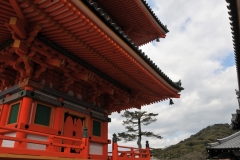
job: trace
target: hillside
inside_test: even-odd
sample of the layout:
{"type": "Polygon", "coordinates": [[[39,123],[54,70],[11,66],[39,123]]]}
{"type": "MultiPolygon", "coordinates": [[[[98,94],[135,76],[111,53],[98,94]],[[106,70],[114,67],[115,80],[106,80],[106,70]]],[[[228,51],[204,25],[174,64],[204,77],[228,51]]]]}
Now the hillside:
{"type": "Polygon", "coordinates": [[[179,142],[178,144],[170,146],[164,149],[155,149],[153,150],[153,154],[155,154],[157,158],[161,160],[170,159],[174,159],[178,160],[185,159],[185,160],[189,159],[195,159],[195,160],[199,159],[199,160],[203,159],[205,160],[207,155],[206,151],[206,147],[205,147],[207,143],[215,142],[218,139],[226,137],[236,132],[229,129],[230,126],[227,124],[214,124],[216,125],[209,126],[203,129],[197,133],[184,140],[179,142]],[[195,158],[198,157],[197,159],[195,158]]]}

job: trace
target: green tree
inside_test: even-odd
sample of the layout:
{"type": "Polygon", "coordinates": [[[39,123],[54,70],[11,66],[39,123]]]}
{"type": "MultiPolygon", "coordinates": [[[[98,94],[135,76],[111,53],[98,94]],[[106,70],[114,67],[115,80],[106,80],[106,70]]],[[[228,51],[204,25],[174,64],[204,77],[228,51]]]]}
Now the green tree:
{"type": "Polygon", "coordinates": [[[126,132],[118,133],[118,136],[119,140],[124,140],[125,142],[130,141],[136,140],[137,138],[137,144],[139,148],[142,148],[141,142],[142,138],[142,136],[149,137],[153,137],[161,139],[162,137],[159,135],[152,132],[146,131],[142,131],[142,125],[148,125],[156,121],[158,119],[154,118],[159,114],[149,113],[145,112],[147,111],[135,111],[133,112],[129,111],[125,111],[121,116],[126,118],[125,122],[124,120],[123,123],[123,124],[127,130],[126,132]]]}

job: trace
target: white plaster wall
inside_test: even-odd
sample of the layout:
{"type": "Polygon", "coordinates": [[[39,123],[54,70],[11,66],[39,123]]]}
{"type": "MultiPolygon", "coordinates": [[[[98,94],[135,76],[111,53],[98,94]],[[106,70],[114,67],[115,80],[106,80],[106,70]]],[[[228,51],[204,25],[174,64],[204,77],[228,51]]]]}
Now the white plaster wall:
{"type": "Polygon", "coordinates": [[[100,143],[96,143],[90,142],[90,147],[89,152],[90,154],[101,155],[103,154],[103,145],[100,143]]]}
{"type": "MultiPolygon", "coordinates": [[[[2,143],[2,147],[8,147],[13,148],[14,147],[15,141],[7,140],[3,140],[2,143]]],[[[11,132],[13,133],[8,133],[4,134],[4,136],[15,137],[16,137],[16,132],[11,132]]]]}
{"type": "MultiPolygon", "coordinates": [[[[27,143],[27,149],[40,150],[46,150],[46,145],[39,144],[27,143]]],[[[31,134],[28,134],[27,137],[27,139],[36,140],[42,141],[46,142],[48,138],[49,137],[35,135],[31,134]]]]}

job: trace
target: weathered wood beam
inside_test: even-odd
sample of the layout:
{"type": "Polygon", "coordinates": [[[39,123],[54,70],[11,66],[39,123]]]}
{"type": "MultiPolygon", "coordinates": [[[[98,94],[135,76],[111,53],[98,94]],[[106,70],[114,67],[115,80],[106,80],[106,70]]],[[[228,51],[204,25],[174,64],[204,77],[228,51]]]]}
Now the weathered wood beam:
{"type": "Polygon", "coordinates": [[[9,0],[11,4],[11,5],[19,18],[25,19],[25,17],[22,11],[22,10],[19,5],[17,0],[9,0]]]}
{"type": "Polygon", "coordinates": [[[24,42],[20,40],[15,40],[13,46],[15,49],[16,47],[16,53],[19,54],[20,54],[20,56],[28,53],[28,47],[27,47],[25,43],[24,45],[24,42]]]}
{"type": "Polygon", "coordinates": [[[27,38],[27,34],[25,29],[20,20],[16,17],[11,17],[9,23],[9,25],[17,35],[19,38],[20,39],[25,39],[27,38]]]}

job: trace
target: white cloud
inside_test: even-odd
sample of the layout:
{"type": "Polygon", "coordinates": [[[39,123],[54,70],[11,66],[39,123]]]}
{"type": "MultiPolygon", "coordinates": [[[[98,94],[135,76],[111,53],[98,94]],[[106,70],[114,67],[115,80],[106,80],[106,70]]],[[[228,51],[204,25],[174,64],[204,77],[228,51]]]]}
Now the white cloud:
{"type": "MultiPolygon", "coordinates": [[[[231,115],[238,107],[237,101],[234,89],[238,88],[237,84],[236,67],[232,64],[223,67],[222,62],[229,54],[233,54],[233,48],[230,28],[228,16],[227,3],[223,0],[222,1],[216,0],[190,0],[151,0],[152,7],[162,23],[167,24],[169,31],[165,39],[161,39],[160,43],[153,43],[143,46],[142,49],[159,67],[162,71],[175,81],[182,80],[182,86],[186,89],[181,92],[181,99],[173,99],[175,104],[170,106],[167,104],[170,102],[162,102],[141,108],[149,112],[159,113],[158,121],[142,129],[153,131],[163,136],[163,139],[159,140],[148,138],[150,142],[150,147],[165,147],[177,143],[204,128],[210,125],[221,123],[230,123],[231,115]]],[[[125,131],[124,127],[121,125],[123,118],[117,113],[111,114],[112,121],[109,125],[109,137],[111,140],[112,134],[125,131]]],[[[137,147],[136,142],[131,142],[126,144],[122,143],[120,144],[137,147]]],[[[145,137],[142,142],[143,146],[147,139],[145,137]]]]}

